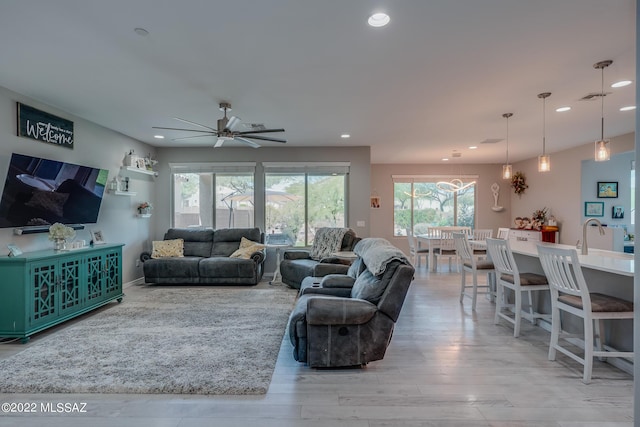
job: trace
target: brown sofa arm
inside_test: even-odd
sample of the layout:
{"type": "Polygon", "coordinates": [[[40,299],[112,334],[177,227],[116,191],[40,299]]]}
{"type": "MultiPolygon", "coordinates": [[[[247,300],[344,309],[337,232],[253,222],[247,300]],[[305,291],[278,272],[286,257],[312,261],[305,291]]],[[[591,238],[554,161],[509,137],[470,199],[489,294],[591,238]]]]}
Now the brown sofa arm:
{"type": "Polygon", "coordinates": [[[347,325],[364,324],[373,318],[377,311],[377,306],[365,300],[357,299],[334,297],[310,297],[307,302],[306,318],[308,325],[347,325]]]}

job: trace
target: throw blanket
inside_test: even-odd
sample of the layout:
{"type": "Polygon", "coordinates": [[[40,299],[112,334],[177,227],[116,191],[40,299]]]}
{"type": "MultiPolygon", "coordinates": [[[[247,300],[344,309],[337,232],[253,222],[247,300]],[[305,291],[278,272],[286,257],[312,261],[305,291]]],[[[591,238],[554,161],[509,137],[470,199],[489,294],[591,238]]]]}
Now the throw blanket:
{"type": "Polygon", "coordinates": [[[345,228],[333,228],[325,227],[317,229],[314,239],[310,255],[312,259],[319,260],[328,256],[335,252],[337,252],[341,250],[343,237],[349,229],[345,228]]]}
{"type": "Polygon", "coordinates": [[[388,264],[394,261],[400,262],[404,264],[410,265],[409,261],[401,250],[397,248],[385,239],[379,238],[365,238],[356,244],[354,251],[357,255],[361,257],[368,270],[375,276],[377,276],[385,272],[388,264]]]}

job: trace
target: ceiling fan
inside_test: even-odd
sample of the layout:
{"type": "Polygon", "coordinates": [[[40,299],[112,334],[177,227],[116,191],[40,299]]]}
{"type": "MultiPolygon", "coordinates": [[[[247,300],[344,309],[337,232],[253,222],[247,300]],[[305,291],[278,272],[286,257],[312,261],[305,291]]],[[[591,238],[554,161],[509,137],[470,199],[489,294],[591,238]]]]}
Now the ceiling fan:
{"type": "Polygon", "coordinates": [[[201,134],[173,139],[174,141],[181,140],[214,136],[217,136],[217,141],[213,147],[221,147],[227,141],[235,140],[240,141],[254,148],[260,148],[259,144],[252,139],[273,142],[286,143],[286,140],[264,136],[255,134],[268,133],[284,132],[285,130],[281,128],[277,129],[266,129],[263,125],[249,124],[251,130],[243,131],[238,130],[241,121],[238,117],[232,116],[227,119],[227,111],[231,111],[231,103],[223,102],[219,104],[220,110],[224,112],[224,117],[217,120],[217,129],[188,120],[176,117],[174,119],[196,126],[206,129],[207,130],[164,127],[153,127],[154,129],[173,130],[193,132],[197,132],[201,134]]]}

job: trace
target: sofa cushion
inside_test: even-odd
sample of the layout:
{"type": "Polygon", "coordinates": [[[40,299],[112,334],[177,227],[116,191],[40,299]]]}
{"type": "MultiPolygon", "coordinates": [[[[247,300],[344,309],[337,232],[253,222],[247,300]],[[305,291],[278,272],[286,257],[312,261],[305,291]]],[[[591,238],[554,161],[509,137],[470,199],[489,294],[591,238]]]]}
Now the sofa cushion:
{"type": "Polygon", "coordinates": [[[152,283],[155,278],[163,278],[170,277],[178,279],[194,279],[199,277],[199,263],[202,258],[198,257],[177,257],[173,258],[150,259],[143,264],[145,280],[152,283]]]}
{"type": "Polygon", "coordinates": [[[253,253],[262,250],[266,247],[264,244],[252,241],[242,236],[239,249],[233,252],[230,256],[232,258],[240,258],[249,259],[253,253]]]}
{"type": "Polygon", "coordinates": [[[213,245],[211,251],[210,256],[217,256],[228,257],[239,249],[242,237],[255,242],[262,242],[262,234],[259,228],[234,228],[232,229],[224,229],[216,230],[213,236],[213,245]]]}
{"type": "Polygon", "coordinates": [[[199,273],[201,278],[252,278],[256,276],[256,265],[254,261],[250,259],[222,257],[212,257],[202,259],[199,264],[199,273]]]}
{"type": "Polygon", "coordinates": [[[210,229],[181,229],[176,228],[168,230],[164,237],[165,240],[181,238],[184,240],[184,255],[189,256],[208,257],[211,252],[214,231],[210,229]]]}
{"type": "Polygon", "coordinates": [[[184,243],[183,239],[171,239],[173,240],[152,241],[152,251],[151,258],[155,259],[159,258],[178,257],[184,257],[184,243]]]}

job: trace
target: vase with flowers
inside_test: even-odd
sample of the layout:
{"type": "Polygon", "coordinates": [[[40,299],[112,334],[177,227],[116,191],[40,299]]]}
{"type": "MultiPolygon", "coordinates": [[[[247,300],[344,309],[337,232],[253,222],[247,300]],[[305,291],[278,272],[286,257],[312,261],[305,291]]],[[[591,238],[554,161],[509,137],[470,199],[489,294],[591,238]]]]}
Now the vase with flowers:
{"type": "Polygon", "coordinates": [[[138,214],[142,216],[147,216],[151,215],[151,213],[152,205],[148,202],[144,202],[140,203],[137,208],[138,214]]]}
{"type": "Polygon", "coordinates": [[[532,228],[536,230],[541,230],[546,221],[547,217],[548,209],[545,207],[542,209],[534,211],[533,215],[532,216],[532,222],[533,220],[532,228]]]}
{"type": "Polygon", "coordinates": [[[55,223],[49,227],[49,240],[54,241],[54,250],[58,251],[66,249],[66,244],[67,240],[75,237],[76,233],[74,229],[61,223],[55,223]]]}

